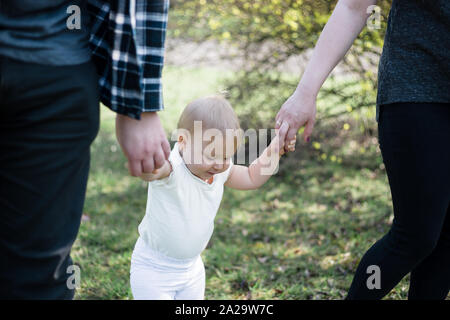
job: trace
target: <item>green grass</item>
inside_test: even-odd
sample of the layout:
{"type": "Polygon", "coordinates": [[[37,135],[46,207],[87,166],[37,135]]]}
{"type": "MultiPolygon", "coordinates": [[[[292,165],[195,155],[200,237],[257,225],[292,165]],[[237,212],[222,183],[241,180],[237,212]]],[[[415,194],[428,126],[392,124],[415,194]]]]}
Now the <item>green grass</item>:
{"type": "MultiPolygon", "coordinates": [[[[381,158],[374,139],[370,139],[363,161],[354,160],[361,156],[359,145],[342,144],[341,161],[321,156],[324,143],[319,138],[323,146],[298,144],[296,152],[283,158],[279,173],[268,181],[261,189],[253,191],[239,191],[226,189],[216,220],[215,231],[208,247],[202,254],[206,268],[206,299],[343,299],[359,260],[367,249],[388,230],[391,217],[391,200],[386,176],[381,163],[381,158]]],[[[92,161],[84,212],[90,219],[83,221],[72,254],[75,263],[81,266],[81,287],[76,294],[76,299],[132,299],[129,283],[130,257],[138,235],[137,228],[145,212],[147,189],[145,182],[129,176],[124,166],[125,160],[115,139],[114,128],[114,114],[102,106],[102,122],[99,134],[92,146],[92,161]]],[[[203,95],[218,93],[225,74],[222,70],[208,69],[167,68],[163,74],[166,110],[160,113],[167,134],[175,128],[179,114],[188,101],[203,95]]],[[[407,277],[389,294],[388,299],[403,299],[407,297],[407,277]]]]}

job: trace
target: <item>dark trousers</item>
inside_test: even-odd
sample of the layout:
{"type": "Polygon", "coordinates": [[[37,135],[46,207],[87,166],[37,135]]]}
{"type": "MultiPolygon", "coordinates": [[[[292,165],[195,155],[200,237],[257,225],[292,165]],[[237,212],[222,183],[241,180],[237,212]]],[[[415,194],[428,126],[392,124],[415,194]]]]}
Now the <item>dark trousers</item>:
{"type": "Polygon", "coordinates": [[[72,299],[74,294],[73,269],[70,251],[79,229],[84,201],[90,161],[90,146],[97,134],[99,126],[99,97],[96,71],[93,62],[71,66],[47,66],[20,62],[0,57],[0,299],[72,299]]]}
{"type": "Polygon", "coordinates": [[[393,223],[388,233],[368,250],[359,264],[348,294],[348,299],[380,299],[392,290],[404,276],[411,272],[409,294],[409,299],[445,299],[450,290],[450,104],[426,103],[398,103],[381,106],[379,121],[379,141],[392,195],[394,214],[393,223]],[[372,265],[379,266],[380,288],[369,289],[367,282],[373,283],[375,272],[368,267],[372,265]]]}

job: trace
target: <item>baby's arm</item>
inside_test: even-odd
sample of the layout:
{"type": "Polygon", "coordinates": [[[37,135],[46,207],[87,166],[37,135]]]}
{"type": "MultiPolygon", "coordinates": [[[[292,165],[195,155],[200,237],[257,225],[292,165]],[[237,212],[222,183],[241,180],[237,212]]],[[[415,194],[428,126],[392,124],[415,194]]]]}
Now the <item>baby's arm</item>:
{"type": "MultiPolygon", "coordinates": [[[[228,187],[241,190],[247,190],[256,189],[260,187],[269,179],[276,169],[278,165],[280,157],[284,154],[284,148],[280,148],[279,136],[277,134],[270,144],[257,159],[255,159],[249,167],[238,165],[233,165],[228,178],[225,184],[228,187]]],[[[289,142],[289,150],[292,151],[295,149],[295,138],[289,142]]]]}
{"type": "Polygon", "coordinates": [[[156,169],[151,173],[142,173],[140,177],[142,180],[146,181],[150,181],[159,180],[169,176],[172,170],[172,166],[168,160],[165,160],[165,162],[161,168],[156,169]]]}

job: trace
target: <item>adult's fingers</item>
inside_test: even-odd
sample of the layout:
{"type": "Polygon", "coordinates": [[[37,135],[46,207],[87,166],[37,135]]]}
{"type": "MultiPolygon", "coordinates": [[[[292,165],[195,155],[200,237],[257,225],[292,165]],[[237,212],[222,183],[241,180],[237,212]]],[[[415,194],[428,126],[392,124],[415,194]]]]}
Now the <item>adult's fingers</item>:
{"type": "Polygon", "coordinates": [[[160,168],[164,165],[165,161],[165,156],[163,150],[161,149],[156,151],[153,157],[154,163],[154,169],[156,169],[160,168]]]}
{"type": "Polygon", "coordinates": [[[280,148],[284,146],[285,145],[284,141],[285,142],[287,132],[289,129],[289,124],[286,120],[284,121],[283,121],[278,132],[280,144],[280,148]]]}
{"type": "Polygon", "coordinates": [[[168,160],[170,153],[171,152],[170,145],[167,139],[163,139],[162,143],[161,143],[165,158],[166,159],[168,160]]]}
{"type": "Polygon", "coordinates": [[[315,120],[316,119],[313,118],[309,119],[305,127],[304,133],[303,134],[305,143],[310,141],[310,137],[312,133],[314,126],[315,120]]]}
{"type": "Polygon", "coordinates": [[[151,172],[155,169],[154,158],[153,156],[148,156],[141,161],[142,165],[142,172],[145,173],[153,173],[151,172]]]}
{"type": "Polygon", "coordinates": [[[139,177],[142,173],[143,168],[142,167],[141,161],[137,160],[132,160],[128,159],[128,168],[131,176],[139,177]]]}
{"type": "Polygon", "coordinates": [[[281,109],[277,114],[275,118],[275,129],[279,129],[281,125],[282,121],[280,120],[281,118],[281,109]]]}

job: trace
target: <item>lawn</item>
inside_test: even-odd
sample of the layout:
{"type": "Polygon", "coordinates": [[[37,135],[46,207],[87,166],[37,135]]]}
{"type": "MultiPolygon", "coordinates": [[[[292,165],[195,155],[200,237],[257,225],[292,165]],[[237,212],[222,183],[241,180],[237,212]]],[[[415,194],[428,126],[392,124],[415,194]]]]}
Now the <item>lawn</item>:
{"type": "MultiPolygon", "coordinates": [[[[325,136],[320,136],[307,145],[300,142],[295,152],[282,159],[279,173],[268,181],[261,189],[253,191],[239,191],[226,189],[216,220],[216,227],[209,245],[202,255],[206,268],[206,299],[343,299],[357,265],[364,252],[388,230],[392,217],[390,194],[376,139],[372,137],[366,141],[346,141],[336,146],[339,157],[333,157],[323,150],[325,136]]],[[[114,113],[102,106],[100,132],[92,146],[92,159],[83,219],[79,234],[72,251],[73,261],[81,267],[81,287],[76,294],[76,299],[132,299],[129,283],[130,259],[134,244],[138,236],[137,227],[145,212],[147,189],[146,183],[130,176],[124,166],[125,159],[115,139],[114,128],[114,113]]],[[[166,67],[164,73],[165,110],[159,113],[169,138],[183,107],[193,98],[219,92],[223,79],[229,72],[211,68],[166,67]]],[[[387,297],[387,299],[406,299],[408,286],[406,277],[387,297]]]]}

